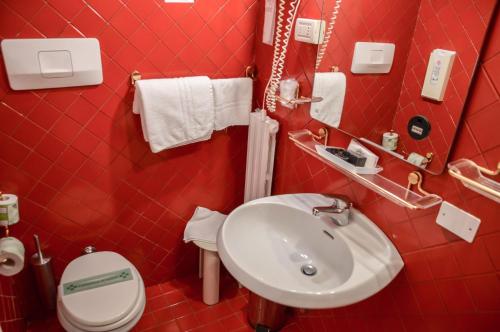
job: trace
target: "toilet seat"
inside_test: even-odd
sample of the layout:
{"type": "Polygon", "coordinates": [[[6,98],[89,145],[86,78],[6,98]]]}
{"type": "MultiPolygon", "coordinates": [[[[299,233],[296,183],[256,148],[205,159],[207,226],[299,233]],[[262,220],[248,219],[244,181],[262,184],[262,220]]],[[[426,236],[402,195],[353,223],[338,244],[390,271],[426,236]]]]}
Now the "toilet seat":
{"type": "MultiPolygon", "coordinates": [[[[137,269],[127,260],[122,256],[113,252],[98,252],[88,255],[82,256],[72,261],[66,268],[61,279],[61,283],[58,290],[58,300],[57,305],[58,317],[65,330],[73,332],[109,332],[128,331],[135,325],[142,315],[145,305],[145,290],[143,281],[137,269]],[[91,277],[100,276],[107,273],[124,270],[129,279],[95,288],[63,295],[63,285],[84,279],[84,284],[89,284],[85,279],[91,277]]],[[[104,276],[98,280],[108,280],[104,276]]]]}
{"type": "Polygon", "coordinates": [[[145,297],[145,289],[143,292],[144,296],[138,301],[136,310],[132,312],[124,319],[118,322],[109,325],[103,326],[92,326],[94,327],[77,325],[75,322],[71,322],[65,317],[63,309],[58,302],[58,308],[57,313],[59,321],[65,330],[69,332],[127,332],[131,330],[137,323],[141,318],[144,311],[146,302],[145,297]]]}

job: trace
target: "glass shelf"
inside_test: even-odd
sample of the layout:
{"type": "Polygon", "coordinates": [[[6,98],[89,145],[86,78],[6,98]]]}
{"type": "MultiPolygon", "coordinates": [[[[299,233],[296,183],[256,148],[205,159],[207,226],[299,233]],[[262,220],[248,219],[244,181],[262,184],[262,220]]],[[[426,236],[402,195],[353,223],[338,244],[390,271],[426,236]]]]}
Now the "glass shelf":
{"type": "Polygon", "coordinates": [[[493,176],[498,175],[499,171],[491,171],[479,166],[472,161],[467,159],[459,159],[448,164],[448,171],[451,176],[460,180],[465,187],[493,200],[500,204],[500,183],[483,175],[482,172],[493,176]]]}
{"type": "Polygon", "coordinates": [[[327,159],[319,155],[316,150],[316,145],[322,145],[313,139],[309,130],[298,130],[300,131],[289,132],[289,139],[295,143],[295,145],[307,153],[360,184],[399,205],[411,209],[426,209],[442,203],[442,197],[433,194],[427,195],[421,195],[410,190],[378,174],[358,174],[333,163],[327,159]]]}

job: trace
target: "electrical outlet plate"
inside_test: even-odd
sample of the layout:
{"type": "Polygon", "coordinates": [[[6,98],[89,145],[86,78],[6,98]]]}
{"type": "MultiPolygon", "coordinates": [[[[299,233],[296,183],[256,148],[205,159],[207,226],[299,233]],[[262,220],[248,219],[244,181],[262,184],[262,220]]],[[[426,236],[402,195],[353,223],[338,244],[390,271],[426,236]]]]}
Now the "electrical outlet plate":
{"type": "Polygon", "coordinates": [[[480,224],[480,219],[445,201],[441,205],[436,221],[437,224],[448,230],[466,241],[472,243],[474,239],[480,224]]]}

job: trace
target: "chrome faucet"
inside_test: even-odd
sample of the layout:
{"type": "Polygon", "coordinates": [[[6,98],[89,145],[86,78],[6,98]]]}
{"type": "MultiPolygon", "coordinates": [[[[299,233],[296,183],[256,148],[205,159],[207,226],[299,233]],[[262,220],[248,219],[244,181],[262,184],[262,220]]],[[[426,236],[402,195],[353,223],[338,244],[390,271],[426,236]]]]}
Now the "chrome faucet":
{"type": "Polygon", "coordinates": [[[333,222],[339,226],[346,226],[349,222],[351,210],[349,210],[353,207],[353,203],[347,196],[341,195],[332,195],[328,194],[323,196],[334,199],[333,203],[329,206],[317,207],[313,207],[312,212],[313,216],[328,216],[333,222]]]}

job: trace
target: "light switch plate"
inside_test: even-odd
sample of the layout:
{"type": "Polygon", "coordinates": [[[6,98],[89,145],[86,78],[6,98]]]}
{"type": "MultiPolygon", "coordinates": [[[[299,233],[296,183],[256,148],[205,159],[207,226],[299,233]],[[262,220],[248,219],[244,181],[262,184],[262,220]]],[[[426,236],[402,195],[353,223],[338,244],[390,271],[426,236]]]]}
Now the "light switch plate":
{"type": "Polygon", "coordinates": [[[446,229],[463,239],[472,244],[480,224],[480,219],[445,201],[441,205],[436,222],[436,223],[446,229]]]}
{"type": "Polygon", "coordinates": [[[312,19],[302,18],[297,18],[295,28],[295,33],[294,38],[298,41],[318,45],[323,43],[324,39],[326,22],[323,20],[312,19]]]}

